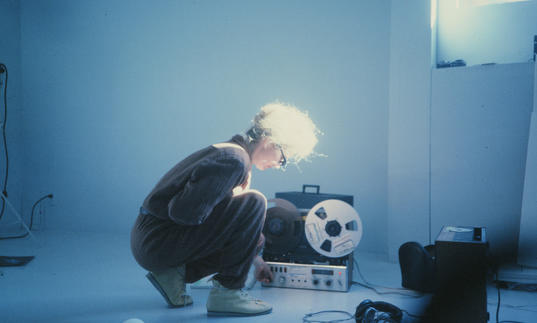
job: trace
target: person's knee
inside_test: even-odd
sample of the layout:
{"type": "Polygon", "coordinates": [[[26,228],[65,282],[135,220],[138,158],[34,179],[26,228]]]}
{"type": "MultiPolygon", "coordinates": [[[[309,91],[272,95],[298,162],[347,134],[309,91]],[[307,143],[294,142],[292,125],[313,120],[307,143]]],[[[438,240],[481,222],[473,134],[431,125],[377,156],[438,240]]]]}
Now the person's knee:
{"type": "Polygon", "coordinates": [[[256,190],[249,190],[238,197],[245,206],[247,205],[248,210],[251,215],[256,215],[262,218],[264,218],[266,212],[267,206],[267,200],[264,195],[260,192],[256,190]]]}
{"type": "Polygon", "coordinates": [[[244,196],[248,201],[249,202],[253,204],[256,209],[262,211],[263,213],[266,211],[267,205],[267,200],[265,196],[260,192],[256,190],[249,190],[248,192],[244,194],[246,196],[244,196]]]}

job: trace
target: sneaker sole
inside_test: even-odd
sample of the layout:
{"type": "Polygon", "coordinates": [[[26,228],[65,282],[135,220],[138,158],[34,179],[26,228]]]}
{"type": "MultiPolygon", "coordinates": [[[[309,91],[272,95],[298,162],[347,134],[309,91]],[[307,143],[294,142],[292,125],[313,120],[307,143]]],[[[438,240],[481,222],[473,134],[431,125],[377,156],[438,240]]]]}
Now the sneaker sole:
{"type": "Polygon", "coordinates": [[[155,278],[151,273],[145,274],[147,278],[155,288],[160,293],[167,303],[169,307],[176,308],[192,305],[194,303],[183,304],[177,305],[172,303],[171,301],[158,282],[155,278]]]}
{"type": "Polygon", "coordinates": [[[207,311],[207,315],[210,316],[236,316],[240,317],[251,316],[255,316],[269,314],[272,312],[272,308],[268,310],[263,312],[255,313],[247,313],[227,312],[223,312],[211,311],[207,311]]]}

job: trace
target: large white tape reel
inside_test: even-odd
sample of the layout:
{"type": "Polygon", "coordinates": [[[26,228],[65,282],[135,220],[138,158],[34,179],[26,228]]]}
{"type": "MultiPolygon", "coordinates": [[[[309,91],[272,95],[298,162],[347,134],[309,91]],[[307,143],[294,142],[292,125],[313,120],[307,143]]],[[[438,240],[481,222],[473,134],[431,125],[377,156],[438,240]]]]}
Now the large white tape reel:
{"type": "Polygon", "coordinates": [[[343,201],[330,199],[320,202],[310,209],[306,218],[305,225],[306,238],[313,249],[322,255],[333,258],[345,256],[353,251],[360,241],[362,236],[362,223],[358,214],[354,208],[343,201]]]}

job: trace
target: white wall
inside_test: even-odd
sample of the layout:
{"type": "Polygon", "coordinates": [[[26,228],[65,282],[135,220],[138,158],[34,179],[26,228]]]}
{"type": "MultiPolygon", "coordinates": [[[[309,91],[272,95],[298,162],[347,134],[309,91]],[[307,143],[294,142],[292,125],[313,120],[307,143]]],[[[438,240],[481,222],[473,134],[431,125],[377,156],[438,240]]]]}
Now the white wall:
{"type": "MultiPolygon", "coordinates": [[[[389,259],[396,261],[399,246],[406,241],[416,241],[424,244],[433,243],[442,225],[465,225],[486,226],[490,231],[491,249],[495,256],[510,258],[515,254],[521,203],[521,197],[532,90],[532,63],[477,67],[476,69],[458,68],[436,70],[431,68],[434,63],[434,48],[430,42],[436,35],[430,25],[430,1],[403,2],[392,1],[391,9],[390,88],[388,176],[388,243],[389,259]]],[[[487,48],[480,45],[471,48],[487,48]]],[[[441,17],[442,5],[438,9],[441,17]]],[[[497,36],[494,41],[502,42],[497,36]]]]}
{"type": "Polygon", "coordinates": [[[56,0],[52,1],[21,1],[22,47],[24,106],[23,143],[27,150],[24,206],[42,193],[54,192],[54,206],[46,213],[48,229],[87,231],[128,231],[146,194],[168,168],[194,150],[244,130],[261,105],[275,99],[293,103],[308,110],[325,134],[320,140],[318,151],[329,156],[301,165],[301,173],[292,167],[284,173],[271,171],[255,173],[252,185],[272,197],[276,191],[300,190],[302,183],[320,184],[323,192],[353,194],[365,228],[361,248],[378,252],[386,252],[387,200],[387,153],[390,1],[347,1],[329,2],[277,1],[265,2],[237,1],[89,1],[56,0]]]}
{"type": "MultiPolygon", "coordinates": [[[[215,2],[143,1],[80,1],[55,0],[51,1],[20,1],[22,82],[18,90],[24,98],[23,117],[18,123],[23,135],[16,145],[25,149],[22,179],[25,189],[22,207],[25,215],[37,197],[50,192],[55,194],[54,202],[45,209],[47,230],[104,231],[128,232],[135,218],[139,204],[161,175],[170,167],[193,150],[229,137],[245,128],[260,105],[277,98],[308,109],[323,132],[317,151],[329,155],[301,165],[301,172],[292,167],[284,172],[255,172],[253,185],[271,197],[277,191],[299,190],[303,183],[320,184],[323,192],[353,194],[364,225],[364,236],[359,249],[387,253],[396,261],[398,246],[407,241],[434,242],[439,222],[430,231],[431,207],[431,123],[430,106],[432,52],[430,18],[430,1],[362,1],[318,2],[282,1],[255,3],[248,1],[215,2]]],[[[8,34],[9,41],[17,43],[18,35],[8,34]]],[[[471,136],[479,136],[478,130],[469,129],[471,136]]],[[[11,12],[11,21],[17,20],[15,12],[11,12]]],[[[483,162],[473,156],[471,163],[483,162]]],[[[495,223],[506,220],[498,215],[495,223]]]]}
{"type": "Polygon", "coordinates": [[[466,0],[438,0],[438,61],[453,61],[457,59],[464,59],[468,65],[488,63],[504,63],[527,62],[533,58],[533,39],[537,32],[537,1],[533,0],[527,1],[479,6],[475,4],[484,1],[466,0]]]}
{"type": "MultiPolygon", "coordinates": [[[[9,169],[7,191],[9,200],[14,207],[21,211],[22,178],[24,171],[22,167],[23,151],[23,147],[21,144],[21,114],[22,110],[21,81],[20,38],[20,12],[19,1],[15,0],[9,0],[5,1],[0,1],[0,62],[6,65],[8,70],[7,99],[7,121],[6,130],[7,146],[9,155],[9,169]]],[[[9,232],[7,233],[16,232],[21,229],[19,224],[11,209],[6,209],[4,216],[0,222],[0,233],[9,232]]],[[[0,190],[2,189],[6,173],[4,149],[3,141],[0,139],[0,190]]],[[[1,84],[0,88],[2,92],[0,95],[0,125],[4,120],[4,95],[3,90],[5,84],[1,84]]],[[[0,75],[0,79],[4,82],[6,73],[0,75]]]]}
{"type": "Polygon", "coordinates": [[[394,0],[391,6],[390,76],[389,134],[388,175],[388,246],[389,258],[395,262],[399,246],[406,241],[417,241],[426,245],[429,241],[429,109],[431,57],[430,1],[425,0],[406,2],[394,0]]]}
{"type": "Polygon", "coordinates": [[[531,114],[531,118],[527,153],[521,214],[520,231],[518,244],[517,263],[525,266],[537,267],[537,249],[534,247],[537,246],[537,213],[537,64],[534,64],[533,109],[531,114]]]}
{"type": "Polygon", "coordinates": [[[514,261],[518,238],[530,118],[533,102],[533,62],[525,63],[440,69],[433,71],[431,117],[431,207],[433,232],[438,233],[443,225],[470,226],[486,226],[492,255],[514,261]]]}

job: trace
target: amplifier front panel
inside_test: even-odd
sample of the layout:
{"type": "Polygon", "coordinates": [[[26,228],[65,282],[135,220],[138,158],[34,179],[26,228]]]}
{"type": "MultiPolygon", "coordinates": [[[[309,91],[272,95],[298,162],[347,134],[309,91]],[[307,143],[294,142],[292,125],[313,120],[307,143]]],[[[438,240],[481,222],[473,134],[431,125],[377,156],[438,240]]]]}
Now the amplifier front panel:
{"type": "Polygon", "coordinates": [[[272,282],[262,284],[263,286],[268,287],[294,288],[333,291],[347,292],[350,286],[352,278],[352,267],[342,266],[320,265],[302,264],[275,262],[266,262],[271,269],[274,278],[272,282]]]}

